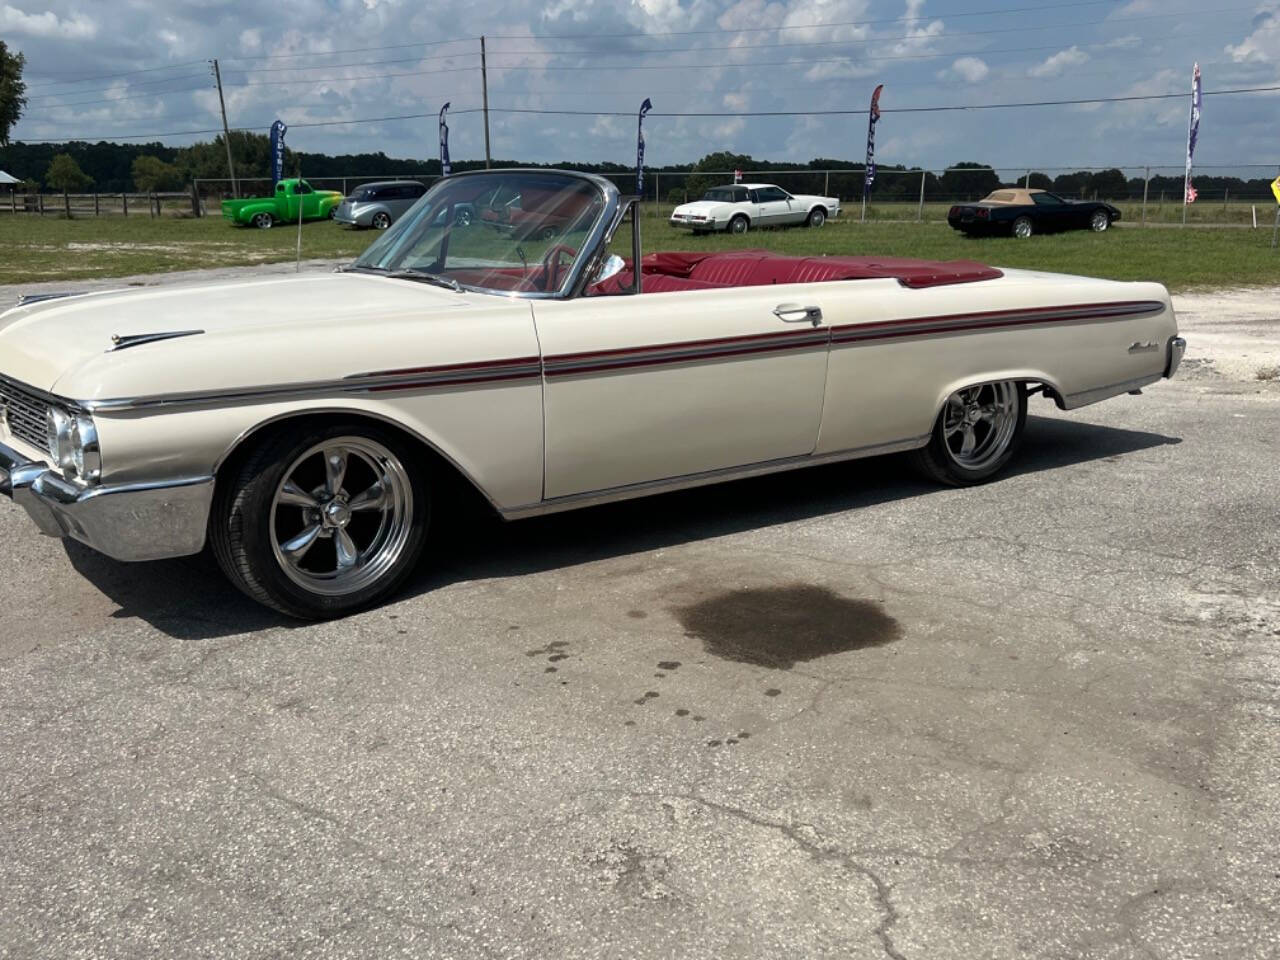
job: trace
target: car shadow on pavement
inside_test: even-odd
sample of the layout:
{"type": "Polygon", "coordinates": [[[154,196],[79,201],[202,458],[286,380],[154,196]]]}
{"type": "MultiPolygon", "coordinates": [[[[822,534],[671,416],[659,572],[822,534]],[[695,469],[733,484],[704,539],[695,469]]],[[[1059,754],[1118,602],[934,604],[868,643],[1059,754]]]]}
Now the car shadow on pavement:
{"type": "MultiPolygon", "coordinates": [[[[670,493],[512,523],[503,522],[476,496],[450,513],[431,554],[446,561],[425,561],[400,594],[404,597],[418,596],[454,582],[523,575],[823,516],[937,492],[942,488],[919,477],[901,455],[852,461],[670,493]]],[[[251,601],[224,578],[208,552],[196,557],[136,564],[121,564],[69,540],[66,551],[74,568],[120,607],[115,616],[140,618],[167,635],[180,639],[203,639],[299,624],[251,601]]],[[[1051,417],[1029,417],[1023,444],[1006,477],[1035,473],[1181,442],[1178,438],[1051,417]]]]}

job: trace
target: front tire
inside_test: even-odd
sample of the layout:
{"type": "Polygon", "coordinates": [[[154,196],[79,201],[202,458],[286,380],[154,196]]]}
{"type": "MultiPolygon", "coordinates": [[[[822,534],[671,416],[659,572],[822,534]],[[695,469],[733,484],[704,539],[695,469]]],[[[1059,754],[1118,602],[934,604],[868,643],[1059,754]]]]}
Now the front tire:
{"type": "Polygon", "coordinates": [[[274,225],[274,217],[268,213],[258,213],[252,217],[251,222],[252,226],[259,229],[271,229],[274,225]]]}
{"type": "Polygon", "coordinates": [[[749,228],[749,219],[744,215],[739,214],[733,217],[728,224],[727,231],[732,234],[745,234],[749,228]]]}
{"type": "Polygon", "coordinates": [[[986,482],[1002,470],[1017,451],[1025,426],[1027,404],[1024,386],[1016,381],[999,381],[981,384],[955,391],[944,402],[927,445],[911,454],[917,468],[928,477],[946,485],[967,486],[986,482]]]}
{"type": "Polygon", "coordinates": [[[1094,232],[1098,233],[1106,231],[1111,224],[1110,216],[1106,210],[1097,210],[1092,216],[1090,222],[1090,229],[1094,232]]]}
{"type": "Polygon", "coordinates": [[[806,222],[806,226],[810,228],[820,228],[826,223],[826,211],[821,208],[816,208],[809,213],[806,222]]]}
{"type": "Polygon", "coordinates": [[[1021,216],[1014,220],[1012,227],[1013,236],[1022,239],[1030,238],[1033,234],[1034,228],[1031,218],[1026,216],[1021,216]]]}
{"type": "Polygon", "coordinates": [[[226,575],[248,596],[291,617],[314,620],[343,616],[381,600],[401,585],[416,565],[425,544],[431,513],[431,487],[419,453],[406,438],[384,426],[357,421],[339,422],[326,425],[279,427],[264,434],[227,478],[220,478],[210,521],[210,539],[216,559],[226,575]]]}
{"type": "Polygon", "coordinates": [[[378,212],[372,218],[371,223],[374,228],[380,230],[385,230],[390,226],[391,220],[388,214],[384,212],[378,212]]]}

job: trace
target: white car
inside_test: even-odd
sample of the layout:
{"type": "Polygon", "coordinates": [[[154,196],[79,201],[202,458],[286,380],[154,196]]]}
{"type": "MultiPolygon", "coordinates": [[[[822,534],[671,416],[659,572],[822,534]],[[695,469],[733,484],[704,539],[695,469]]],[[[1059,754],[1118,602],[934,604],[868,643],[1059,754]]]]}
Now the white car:
{"type": "Polygon", "coordinates": [[[46,535],[74,538],[120,561],[139,561],[199,553],[208,543],[224,572],[248,595],[291,616],[334,617],[384,598],[405,580],[424,553],[440,562],[434,527],[465,483],[505,518],[514,519],[734,478],[907,450],[928,475],[954,486],[987,481],[1011,461],[1036,393],[1068,409],[1134,391],[1175,373],[1184,349],[1164,287],[994,268],[978,263],[854,257],[784,257],[759,250],[641,255],[634,227],[630,265],[608,250],[634,204],[602,177],[567,172],[494,169],[446,177],[342,271],[33,298],[0,315],[0,485],[46,535]],[[455,216],[492,196],[517,194],[529,228],[516,235],[455,216]],[[539,240],[539,217],[555,235],[539,240]]]}
{"type": "Polygon", "coordinates": [[[811,227],[819,227],[839,214],[840,202],[838,198],[790,194],[775,184],[752,183],[716,187],[707,191],[701,200],[680,205],[672,213],[669,221],[672,226],[692,229],[695,233],[721,231],[740,234],[757,227],[805,225],[811,227]]]}

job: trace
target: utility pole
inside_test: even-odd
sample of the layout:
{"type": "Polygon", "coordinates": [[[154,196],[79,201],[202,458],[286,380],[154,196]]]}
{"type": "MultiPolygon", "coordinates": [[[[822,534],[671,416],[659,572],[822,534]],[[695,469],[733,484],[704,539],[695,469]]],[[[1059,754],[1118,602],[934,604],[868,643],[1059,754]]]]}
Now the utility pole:
{"type": "Polygon", "coordinates": [[[485,165],[488,170],[491,164],[490,145],[489,112],[487,90],[487,67],[485,37],[481,35],[480,40],[483,110],[485,145],[485,165]]]}
{"type": "Polygon", "coordinates": [[[232,151],[226,114],[225,104],[220,76],[219,61],[215,58],[212,62],[219,98],[222,122],[224,130],[224,141],[226,148],[229,172],[233,198],[238,198],[238,191],[232,156],[232,151]]]}

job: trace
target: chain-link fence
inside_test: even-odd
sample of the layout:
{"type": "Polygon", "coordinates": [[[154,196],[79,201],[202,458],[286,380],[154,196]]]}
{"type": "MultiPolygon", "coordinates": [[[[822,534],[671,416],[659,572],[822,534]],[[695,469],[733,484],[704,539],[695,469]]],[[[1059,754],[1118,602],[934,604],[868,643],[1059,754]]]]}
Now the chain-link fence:
{"type": "MultiPolygon", "coordinates": [[[[1264,165],[1200,166],[1194,171],[1195,202],[1182,204],[1184,168],[1172,166],[1074,167],[992,167],[975,164],[933,170],[898,165],[880,166],[865,204],[863,198],[864,169],[859,164],[821,170],[806,168],[726,170],[646,169],[644,198],[660,210],[700,198],[710,188],[736,182],[774,184],[793,194],[813,194],[840,198],[844,220],[937,222],[944,220],[952,203],[976,201],[1002,186],[1021,186],[1049,190],[1069,199],[1095,199],[1110,202],[1121,210],[1123,222],[1144,225],[1167,224],[1269,226],[1277,213],[1270,183],[1278,168],[1264,165]]],[[[86,216],[127,215],[176,216],[217,216],[223,198],[270,195],[273,186],[270,177],[250,178],[193,180],[187,192],[143,194],[64,194],[10,192],[7,205],[0,200],[0,213],[86,216]]],[[[429,185],[439,177],[404,174],[305,177],[314,189],[340,191],[346,197],[361,185],[374,181],[412,180],[429,185]]],[[[623,195],[635,192],[633,171],[601,173],[616,184],[623,195]]]]}

